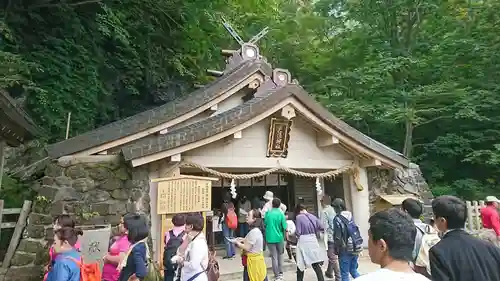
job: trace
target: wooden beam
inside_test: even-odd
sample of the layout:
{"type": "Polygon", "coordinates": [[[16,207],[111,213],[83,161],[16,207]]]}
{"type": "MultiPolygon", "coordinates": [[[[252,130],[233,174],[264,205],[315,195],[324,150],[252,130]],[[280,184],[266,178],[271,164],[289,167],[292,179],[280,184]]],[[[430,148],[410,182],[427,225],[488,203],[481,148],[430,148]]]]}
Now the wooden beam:
{"type": "Polygon", "coordinates": [[[189,179],[213,181],[217,181],[220,179],[218,178],[208,177],[200,176],[182,175],[178,174],[180,175],[175,176],[175,175],[163,178],[151,179],[152,184],[153,183],[158,182],[175,180],[182,179],[189,179]]]}
{"type": "Polygon", "coordinates": [[[242,137],[242,131],[238,131],[233,134],[233,135],[235,139],[241,139],[242,137]]]}
{"type": "Polygon", "coordinates": [[[0,139],[0,189],[1,191],[3,177],[5,162],[5,155],[6,141],[2,139],[0,139]]]}
{"type": "Polygon", "coordinates": [[[257,89],[261,84],[261,80],[259,79],[255,79],[255,80],[251,82],[248,86],[250,89],[257,89]]]}
{"type": "Polygon", "coordinates": [[[339,144],[339,139],[334,136],[328,134],[318,133],[317,136],[317,143],[318,147],[325,147],[330,146],[335,144],[339,144]]]}
{"type": "Polygon", "coordinates": [[[27,222],[27,218],[30,212],[32,203],[31,201],[24,201],[23,207],[19,217],[7,251],[4,258],[2,265],[2,269],[7,269],[10,265],[10,263],[14,255],[18,245],[27,222]]]}
{"type": "Polygon", "coordinates": [[[225,72],[216,70],[210,69],[207,70],[207,74],[208,74],[215,77],[220,77],[224,75],[224,73],[225,72]]]}
{"type": "MultiPolygon", "coordinates": [[[[0,227],[2,224],[2,222],[4,210],[4,200],[0,200],[0,227]]],[[[1,234],[2,230],[1,232],[1,226],[0,229],[0,237],[1,239],[1,234]]]]}
{"type": "MultiPolygon", "coordinates": [[[[21,208],[6,208],[8,209],[3,209],[3,215],[9,215],[16,214],[20,214],[22,210],[21,208]]],[[[0,207],[3,207],[2,203],[0,203],[0,207]]],[[[2,200],[0,200],[0,201],[4,201],[2,200]]],[[[0,221],[1,223],[1,219],[0,221]]]]}
{"type": "Polygon", "coordinates": [[[175,154],[171,156],[171,162],[180,162],[181,160],[181,154],[179,153],[180,154],[175,154]]]}
{"type": "Polygon", "coordinates": [[[375,159],[371,158],[369,159],[365,159],[361,161],[360,162],[360,166],[363,167],[377,167],[382,165],[382,163],[379,159],[375,159]]]}
{"type": "Polygon", "coordinates": [[[4,222],[0,224],[0,229],[7,229],[14,228],[16,227],[16,223],[14,222],[4,222]]]}
{"type": "Polygon", "coordinates": [[[236,50],[232,50],[222,49],[221,51],[221,55],[228,57],[230,57],[234,55],[234,53],[238,52],[236,50]]]}
{"type": "Polygon", "coordinates": [[[295,117],[296,115],[295,110],[292,105],[288,104],[289,105],[284,106],[281,111],[281,116],[289,120],[295,117]]]}

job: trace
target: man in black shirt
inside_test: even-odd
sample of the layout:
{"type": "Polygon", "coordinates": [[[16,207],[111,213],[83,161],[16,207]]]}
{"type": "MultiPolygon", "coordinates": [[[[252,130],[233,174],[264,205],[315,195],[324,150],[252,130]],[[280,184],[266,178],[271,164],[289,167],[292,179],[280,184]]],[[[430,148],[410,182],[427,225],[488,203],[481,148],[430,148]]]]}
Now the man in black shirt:
{"type": "Polygon", "coordinates": [[[436,226],[443,234],[442,240],[430,249],[429,254],[429,258],[431,270],[431,276],[433,281],[500,281],[500,249],[493,245],[485,242],[467,233],[464,229],[467,216],[467,208],[465,202],[454,196],[440,196],[432,201],[432,207],[436,226]]]}

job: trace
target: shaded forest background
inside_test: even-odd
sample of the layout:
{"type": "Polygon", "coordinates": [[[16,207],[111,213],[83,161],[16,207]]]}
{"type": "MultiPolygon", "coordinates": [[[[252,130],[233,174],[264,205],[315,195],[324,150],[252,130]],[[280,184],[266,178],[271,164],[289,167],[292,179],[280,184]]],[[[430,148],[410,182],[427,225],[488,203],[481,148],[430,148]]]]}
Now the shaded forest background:
{"type": "Polygon", "coordinates": [[[275,66],[289,69],[305,88],[335,114],[361,131],[400,151],[420,165],[435,195],[454,194],[467,199],[479,199],[487,195],[500,194],[500,37],[498,33],[500,0],[477,1],[391,0],[384,1],[338,0],[303,1],[297,0],[208,0],[2,0],[0,23],[0,86],[20,101],[38,124],[46,130],[48,143],[64,139],[67,113],[72,112],[71,136],[75,135],[188,94],[196,83],[205,83],[211,79],[204,71],[208,68],[216,69],[224,64],[219,49],[238,46],[221,25],[220,17],[224,16],[246,40],[266,26],[270,26],[270,33],[259,42],[262,52],[275,66]]]}

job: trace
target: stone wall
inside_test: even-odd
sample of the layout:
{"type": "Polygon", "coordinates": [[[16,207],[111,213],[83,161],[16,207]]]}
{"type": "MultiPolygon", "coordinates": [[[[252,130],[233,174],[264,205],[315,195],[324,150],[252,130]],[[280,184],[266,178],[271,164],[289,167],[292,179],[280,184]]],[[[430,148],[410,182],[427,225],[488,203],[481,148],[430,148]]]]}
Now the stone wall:
{"type": "Polygon", "coordinates": [[[424,216],[428,216],[430,211],[429,209],[430,201],[433,197],[428,185],[418,165],[414,163],[410,163],[409,168],[402,170],[397,169],[393,170],[373,168],[368,169],[368,173],[370,193],[370,200],[371,212],[373,213],[374,204],[373,204],[379,195],[388,194],[388,195],[395,194],[410,194],[421,198],[424,203],[424,216]]]}
{"type": "Polygon", "coordinates": [[[117,156],[88,156],[79,158],[67,157],[50,163],[46,166],[43,178],[35,186],[38,196],[34,203],[25,232],[12,261],[5,280],[13,281],[18,280],[41,280],[42,268],[48,261],[48,243],[52,238],[52,221],[54,216],[64,213],[73,214],[79,225],[95,225],[110,224],[114,226],[119,224],[121,216],[128,212],[137,212],[149,215],[150,207],[148,170],[143,168],[135,169],[130,168],[117,156]]]}

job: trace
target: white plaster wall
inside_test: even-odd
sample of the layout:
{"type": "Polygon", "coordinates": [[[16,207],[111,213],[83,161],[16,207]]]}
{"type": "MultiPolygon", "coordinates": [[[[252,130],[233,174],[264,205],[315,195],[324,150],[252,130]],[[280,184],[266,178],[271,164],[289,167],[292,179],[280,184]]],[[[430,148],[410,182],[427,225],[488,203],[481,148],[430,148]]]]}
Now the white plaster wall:
{"type": "Polygon", "coordinates": [[[349,164],[353,157],[336,145],[322,148],[317,146],[316,141],[316,131],[312,126],[300,117],[295,117],[290,136],[288,154],[288,158],[270,158],[266,157],[270,119],[266,119],[253,125],[243,131],[241,140],[230,137],[184,153],[182,154],[183,160],[191,161],[206,166],[216,168],[269,168],[276,167],[278,159],[280,164],[291,168],[302,169],[334,169],[342,167],[349,164]]]}
{"type": "Polygon", "coordinates": [[[343,182],[344,195],[344,199],[347,210],[352,211],[351,190],[351,181],[349,173],[344,173],[342,178],[343,182]]]}
{"type": "Polygon", "coordinates": [[[359,181],[364,190],[358,191],[353,178],[351,174],[349,174],[349,183],[351,199],[352,209],[353,216],[356,223],[359,227],[360,232],[363,238],[363,246],[368,248],[368,234],[369,224],[368,222],[370,214],[370,209],[368,183],[367,173],[365,168],[359,168],[359,181]]]}
{"type": "MultiPolygon", "coordinates": [[[[151,226],[151,236],[153,244],[153,256],[155,261],[158,261],[158,255],[160,248],[160,240],[162,236],[161,233],[161,216],[157,214],[157,201],[158,187],[158,183],[149,182],[150,188],[149,195],[151,199],[150,202],[151,226]]],[[[159,173],[156,169],[156,171],[150,171],[149,177],[150,179],[159,178],[159,173]]]]}

